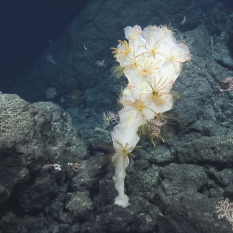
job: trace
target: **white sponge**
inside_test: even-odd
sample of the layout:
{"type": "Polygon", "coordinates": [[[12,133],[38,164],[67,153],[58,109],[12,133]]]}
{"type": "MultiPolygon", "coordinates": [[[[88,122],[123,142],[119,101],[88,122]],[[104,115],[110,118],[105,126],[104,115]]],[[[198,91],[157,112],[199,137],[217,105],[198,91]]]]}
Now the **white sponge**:
{"type": "Polygon", "coordinates": [[[129,157],[139,140],[137,133],[138,128],[154,118],[158,114],[170,110],[173,105],[173,97],[170,91],[180,72],[182,63],[190,59],[190,54],[187,46],[177,41],[173,36],[173,31],[165,27],[149,26],[143,30],[137,25],[133,27],[128,26],[124,29],[126,37],[129,41],[121,41],[114,50],[114,56],[120,64],[129,82],[120,99],[120,103],[123,105],[123,109],[119,111],[120,122],[114,129],[112,133],[113,146],[116,152],[111,159],[115,168],[115,175],[113,179],[115,182],[115,186],[119,194],[115,200],[115,204],[124,207],[128,206],[128,198],[124,191],[124,186],[125,170],[129,163],[129,157]]]}

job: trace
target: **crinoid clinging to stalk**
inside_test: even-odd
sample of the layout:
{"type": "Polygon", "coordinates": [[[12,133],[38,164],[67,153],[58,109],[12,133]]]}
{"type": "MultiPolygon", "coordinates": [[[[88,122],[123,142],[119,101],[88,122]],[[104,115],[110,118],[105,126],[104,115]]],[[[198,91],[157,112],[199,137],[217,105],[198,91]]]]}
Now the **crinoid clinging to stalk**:
{"type": "Polygon", "coordinates": [[[157,106],[162,105],[162,104],[167,105],[167,98],[171,99],[170,90],[172,87],[171,82],[170,84],[168,78],[159,78],[159,76],[154,76],[153,79],[152,83],[146,80],[145,81],[149,86],[150,87],[146,88],[146,93],[144,93],[145,97],[149,99],[148,100],[152,102],[153,101],[157,106]]]}
{"type": "Polygon", "coordinates": [[[137,73],[138,71],[139,77],[147,78],[146,77],[146,76],[152,74],[152,73],[156,73],[160,68],[161,67],[157,64],[159,64],[161,60],[159,59],[158,61],[154,62],[150,61],[152,60],[147,59],[143,59],[139,64],[138,62],[138,65],[136,69],[137,73]]]}
{"type": "Polygon", "coordinates": [[[122,63],[120,63],[125,66],[125,71],[132,69],[136,69],[138,66],[140,62],[140,59],[136,57],[138,56],[135,55],[135,52],[131,52],[133,53],[130,53],[128,57],[124,60],[123,64],[122,63]]]}
{"type": "Polygon", "coordinates": [[[112,68],[112,74],[118,78],[119,78],[125,73],[128,71],[130,72],[131,69],[135,69],[137,68],[139,63],[139,59],[136,57],[134,52],[131,53],[127,55],[129,56],[124,57],[124,59],[120,59],[120,65],[114,65],[112,68]]]}
{"type": "Polygon", "coordinates": [[[174,31],[178,29],[173,29],[175,28],[171,27],[171,24],[168,25],[170,26],[163,25],[165,26],[162,25],[160,26],[161,30],[165,31],[165,33],[167,33],[169,35],[174,36],[175,34],[175,32],[174,31]]]}
{"type": "Polygon", "coordinates": [[[119,40],[118,42],[121,44],[118,44],[117,48],[112,47],[109,49],[113,49],[115,51],[111,52],[115,55],[113,56],[118,59],[119,58],[125,57],[127,55],[131,52],[131,48],[130,48],[128,43],[127,41],[123,41],[119,40]]]}
{"type": "Polygon", "coordinates": [[[119,159],[123,157],[123,165],[125,170],[128,165],[129,163],[129,159],[132,159],[136,156],[131,153],[131,152],[134,148],[135,147],[130,147],[128,143],[126,141],[125,145],[124,145],[118,141],[114,141],[114,146],[116,153],[113,154],[112,159],[112,163],[114,167],[115,167],[118,162],[119,159]]]}
{"type": "Polygon", "coordinates": [[[112,74],[110,75],[118,78],[119,78],[123,76],[124,74],[124,70],[125,68],[119,65],[115,65],[111,68],[112,74]]]}
{"type": "Polygon", "coordinates": [[[161,56],[165,57],[167,53],[167,47],[168,47],[175,42],[175,40],[172,35],[173,35],[173,31],[171,29],[164,26],[159,27],[153,26],[148,26],[142,33],[143,37],[146,38],[146,43],[147,44],[139,46],[145,51],[138,55],[138,57],[142,56],[150,58],[153,57],[153,59],[156,59],[156,55],[160,55],[159,57],[161,60],[161,56]]]}
{"type": "MultiPolygon", "coordinates": [[[[142,125],[146,124],[148,119],[155,118],[153,117],[157,114],[151,107],[151,103],[147,101],[143,97],[142,99],[141,96],[137,97],[140,99],[125,99],[123,98],[120,100],[121,104],[125,107],[121,110],[120,115],[122,122],[125,122],[124,127],[124,128],[133,127],[137,125],[142,125]],[[134,121],[128,121],[130,120],[130,116],[133,116],[134,121]]],[[[143,128],[142,132],[144,133],[144,125],[143,128]]]]}
{"type": "MultiPolygon", "coordinates": [[[[152,55],[154,59],[156,59],[156,55],[158,54],[162,56],[164,56],[162,50],[161,48],[160,50],[160,48],[162,44],[161,42],[157,43],[152,43],[148,42],[146,46],[142,46],[145,50],[146,51],[137,56],[139,57],[143,55],[145,55],[143,56],[147,55],[149,59],[152,55]]],[[[163,39],[159,40],[162,41],[162,40],[163,39]]]]}

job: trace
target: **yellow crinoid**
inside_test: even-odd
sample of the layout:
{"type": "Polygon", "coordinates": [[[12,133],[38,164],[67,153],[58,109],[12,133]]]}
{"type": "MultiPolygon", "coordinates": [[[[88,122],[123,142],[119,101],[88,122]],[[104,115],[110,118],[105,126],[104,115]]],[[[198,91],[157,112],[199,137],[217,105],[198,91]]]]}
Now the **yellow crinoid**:
{"type": "Polygon", "coordinates": [[[116,164],[122,159],[123,161],[123,163],[124,171],[128,165],[130,158],[131,160],[136,156],[131,153],[131,151],[136,147],[130,147],[128,143],[124,143],[126,144],[124,145],[118,141],[114,141],[115,147],[114,146],[116,153],[113,154],[112,159],[112,164],[114,167],[118,165],[116,164]]]}
{"type": "MultiPolygon", "coordinates": [[[[168,95],[170,94],[170,90],[172,87],[171,83],[169,82],[168,78],[162,79],[161,77],[160,79],[156,78],[156,74],[153,78],[153,83],[151,83],[146,80],[145,81],[149,86],[150,87],[146,88],[146,93],[144,93],[144,94],[150,103],[151,102],[153,101],[156,105],[160,105],[165,104],[166,106],[166,95],[168,95]]],[[[170,96],[169,97],[170,99],[170,96]]]]}
{"type": "Polygon", "coordinates": [[[160,66],[157,64],[159,64],[161,60],[160,59],[155,62],[152,61],[148,59],[143,58],[141,62],[138,62],[138,66],[136,67],[136,71],[138,72],[140,76],[138,77],[145,76],[146,76],[153,73],[154,71],[154,73],[160,69],[160,66]]]}
{"type": "Polygon", "coordinates": [[[162,56],[164,56],[164,54],[163,54],[161,46],[163,45],[162,40],[163,42],[163,38],[162,38],[155,42],[154,44],[154,40],[153,42],[148,41],[146,46],[140,46],[142,47],[146,50],[145,51],[139,55],[137,56],[139,57],[143,55],[148,55],[148,57],[149,59],[152,55],[154,59],[156,59],[156,55],[158,54],[162,56]]]}
{"type": "Polygon", "coordinates": [[[116,47],[118,48],[116,48],[113,47],[109,48],[115,50],[111,53],[113,53],[115,58],[118,58],[123,57],[127,55],[131,52],[131,48],[130,48],[128,43],[127,41],[123,41],[120,40],[117,42],[121,43],[116,47]]]}
{"type": "Polygon", "coordinates": [[[124,145],[121,143],[117,141],[114,142],[118,144],[118,148],[116,149],[115,149],[117,154],[123,155],[124,157],[128,156],[129,157],[131,156],[132,158],[135,157],[131,152],[134,148],[135,147],[130,147],[128,143],[124,143],[126,144],[124,145]]]}

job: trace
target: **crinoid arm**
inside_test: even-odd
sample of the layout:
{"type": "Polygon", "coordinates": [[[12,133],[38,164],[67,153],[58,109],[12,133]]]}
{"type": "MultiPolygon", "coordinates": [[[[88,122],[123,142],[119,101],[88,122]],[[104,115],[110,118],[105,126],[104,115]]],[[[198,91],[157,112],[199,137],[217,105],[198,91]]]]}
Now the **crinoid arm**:
{"type": "Polygon", "coordinates": [[[118,44],[117,48],[112,47],[109,49],[113,49],[113,52],[111,52],[115,55],[113,56],[118,59],[119,58],[125,57],[126,56],[131,52],[131,48],[130,48],[128,43],[127,41],[123,41],[119,40],[118,42],[120,43],[118,44]]]}

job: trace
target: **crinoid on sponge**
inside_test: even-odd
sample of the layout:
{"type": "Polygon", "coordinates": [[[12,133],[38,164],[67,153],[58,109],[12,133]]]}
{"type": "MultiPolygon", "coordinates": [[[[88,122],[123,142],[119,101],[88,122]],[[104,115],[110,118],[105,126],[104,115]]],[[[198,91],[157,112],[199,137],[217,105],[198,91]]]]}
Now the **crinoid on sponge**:
{"type": "Polygon", "coordinates": [[[112,159],[115,169],[115,175],[113,178],[115,182],[115,186],[119,194],[115,200],[115,204],[124,207],[128,206],[128,198],[124,191],[124,186],[125,170],[129,162],[128,156],[135,147],[140,138],[137,133],[139,127],[145,124],[159,114],[171,109],[173,105],[173,95],[171,91],[172,86],[178,77],[181,70],[181,64],[191,58],[189,50],[187,46],[179,42],[173,37],[173,33],[165,26],[149,26],[143,30],[137,25],[133,27],[128,26],[124,29],[126,37],[129,41],[123,41],[119,40],[120,44],[114,49],[113,53],[129,82],[128,87],[122,93],[119,101],[123,107],[119,112],[119,123],[114,128],[111,134],[115,151],[112,159]]]}

